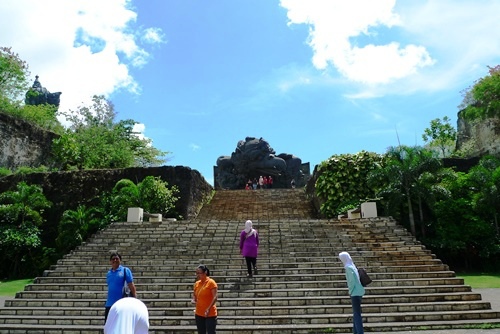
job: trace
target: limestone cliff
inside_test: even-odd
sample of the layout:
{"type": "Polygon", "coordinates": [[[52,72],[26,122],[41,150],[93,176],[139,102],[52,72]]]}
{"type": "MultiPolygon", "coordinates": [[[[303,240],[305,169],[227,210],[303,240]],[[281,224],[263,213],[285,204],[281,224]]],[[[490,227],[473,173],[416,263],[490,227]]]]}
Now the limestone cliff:
{"type": "Polygon", "coordinates": [[[498,156],[500,156],[500,118],[488,118],[484,120],[476,120],[472,121],[464,119],[462,115],[462,111],[458,112],[457,129],[457,141],[456,146],[457,150],[464,152],[467,157],[480,157],[488,154],[498,156]]]}
{"type": "Polygon", "coordinates": [[[0,166],[14,170],[21,166],[34,167],[38,167],[42,165],[49,167],[51,166],[51,147],[53,139],[58,137],[58,135],[49,131],[44,130],[30,123],[0,111],[0,166]]]}

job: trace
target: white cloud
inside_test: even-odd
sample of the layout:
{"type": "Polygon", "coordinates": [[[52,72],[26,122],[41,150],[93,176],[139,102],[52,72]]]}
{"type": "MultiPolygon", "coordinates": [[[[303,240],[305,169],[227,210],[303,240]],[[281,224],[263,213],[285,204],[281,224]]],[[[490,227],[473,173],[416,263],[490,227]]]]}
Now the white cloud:
{"type": "Polygon", "coordinates": [[[138,138],[143,139],[149,139],[144,136],[145,128],[145,124],[141,123],[135,123],[132,129],[133,132],[138,138]]]}
{"type": "Polygon", "coordinates": [[[191,143],[189,146],[192,151],[197,151],[202,147],[198,145],[197,144],[191,143]]]}
{"type": "Polygon", "coordinates": [[[363,98],[381,96],[388,94],[411,94],[417,91],[436,91],[446,89],[462,89],[470,85],[472,81],[486,74],[486,65],[493,66],[497,64],[500,51],[500,22],[494,13],[500,13],[500,2],[495,0],[487,0],[479,2],[470,0],[455,1],[449,0],[432,1],[360,0],[355,1],[333,0],[328,1],[318,0],[281,0],[280,4],[287,10],[289,24],[305,24],[309,26],[309,35],[308,44],[313,50],[312,62],[315,67],[328,73],[332,67],[358,87],[358,92],[345,94],[352,98],[363,98]]]}
{"type": "Polygon", "coordinates": [[[165,38],[163,33],[161,29],[157,28],[147,28],[146,30],[145,28],[142,38],[143,41],[154,44],[165,43],[165,38]]]}
{"type": "Polygon", "coordinates": [[[0,45],[8,46],[29,64],[32,78],[39,74],[41,84],[51,92],[62,91],[60,110],[75,110],[82,102],[88,103],[93,94],[109,96],[112,92],[122,89],[127,90],[134,94],[140,94],[140,87],[130,73],[130,68],[143,66],[149,59],[149,52],[139,44],[145,34],[147,43],[162,43],[161,31],[157,28],[141,29],[136,27],[137,14],[132,10],[129,0],[74,0],[70,1],[62,0],[41,1],[27,0],[5,0],[0,3],[0,31],[9,32],[0,35],[0,45]]]}
{"type": "Polygon", "coordinates": [[[390,28],[401,24],[399,16],[393,12],[395,0],[383,0],[378,1],[364,0],[351,1],[337,0],[326,1],[318,0],[303,1],[297,0],[282,0],[280,4],[288,10],[289,24],[310,24],[309,44],[314,52],[312,62],[317,69],[326,69],[330,63],[343,75],[353,81],[370,84],[387,83],[414,73],[419,68],[432,65],[433,61],[425,48],[411,44],[404,46],[394,42],[383,45],[368,44],[363,47],[354,46],[351,39],[361,36],[367,36],[373,34],[371,30],[380,27],[390,28]]]}

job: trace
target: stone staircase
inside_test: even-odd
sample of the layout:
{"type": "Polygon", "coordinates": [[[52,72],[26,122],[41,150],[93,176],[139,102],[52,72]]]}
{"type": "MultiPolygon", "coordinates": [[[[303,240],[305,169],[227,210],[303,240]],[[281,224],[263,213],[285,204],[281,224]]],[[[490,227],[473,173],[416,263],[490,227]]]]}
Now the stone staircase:
{"type": "Polygon", "coordinates": [[[219,287],[217,332],[238,334],[297,333],[352,333],[350,300],[347,293],[344,271],[337,255],[340,251],[349,250],[357,266],[365,267],[374,280],[363,299],[363,319],[366,332],[382,332],[431,328],[459,328],[469,325],[500,322],[500,313],[495,311],[445,265],[391,218],[321,220],[310,218],[313,212],[301,189],[287,190],[279,189],[256,191],[218,191],[210,204],[204,207],[196,220],[158,223],[114,223],[64,258],[5,304],[0,310],[0,333],[102,333],[106,291],[105,275],[109,267],[109,250],[117,250],[123,255],[123,264],[131,268],[140,298],[149,308],[151,333],[195,333],[191,296],[195,268],[201,263],[208,265],[219,287]],[[238,249],[239,235],[245,220],[251,218],[261,240],[257,275],[252,279],[246,278],[246,269],[238,249]]]}

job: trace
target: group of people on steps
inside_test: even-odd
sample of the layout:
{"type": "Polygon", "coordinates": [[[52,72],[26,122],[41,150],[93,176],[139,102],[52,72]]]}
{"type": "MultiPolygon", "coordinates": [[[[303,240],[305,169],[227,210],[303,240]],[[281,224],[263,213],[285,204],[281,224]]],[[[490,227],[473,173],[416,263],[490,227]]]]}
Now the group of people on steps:
{"type": "Polygon", "coordinates": [[[273,187],[273,183],[274,181],[272,177],[273,176],[259,176],[259,178],[249,179],[245,185],[245,189],[248,190],[265,189],[269,189],[273,187]]]}
{"type": "MultiPolygon", "coordinates": [[[[130,269],[121,265],[121,255],[115,252],[111,254],[110,259],[111,268],[107,274],[108,294],[105,306],[105,319],[104,334],[147,334],[149,329],[149,315],[146,305],[137,298],[137,292],[133,279],[133,275],[130,269]],[[125,298],[124,290],[129,290],[127,296],[134,298],[125,298]]],[[[196,281],[193,287],[192,302],[195,306],[194,315],[198,334],[215,334],[217,323],[217,310],[218,286],[215,280],[210,277],[210,269],[205,265],[201,264],[195,269],[196,281]]],[[[353,334],[364,334],[361,313],[361,301],[365,291],[360,282],[358,271],[349,253],[341,252],[338,257],[345,267],[345,274],[353,311],[353,334]]],[[[247,269],[247,277],[252,278],[257,272],[257,262],[259,243],[259,235],[251,220],[246,220],[245,227],[241,232],[239,245],[240,253],[244,259],[247,269]]]]}

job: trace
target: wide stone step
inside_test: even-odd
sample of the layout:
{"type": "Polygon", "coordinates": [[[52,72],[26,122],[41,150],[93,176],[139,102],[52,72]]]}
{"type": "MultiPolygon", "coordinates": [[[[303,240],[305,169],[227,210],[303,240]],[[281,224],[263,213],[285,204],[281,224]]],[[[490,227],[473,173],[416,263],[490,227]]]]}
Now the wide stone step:
{"type": "MultiPolygon", "coordinates": [[[[219,314],[236,316],[234,315],[244,316],[265,315],[269,314],[274,315],[317,314],[336,314],[349,313],[351,310],[351,304],[343,304],[339,305],[309,305],[306,309],[302,306],[283,306],[277,307],[267,306],[255,307],[257,306],[247,307],[243,306],[235,307],[230,307],[218,306],[219,314]]],[[[470,310],[489,310],[491,307],[490,303],[482,301],[468,301],[466,302],[417,303],[407,304],[402,303],[380,304],[369,304],[363,303],[363,313],[368,314],[370,313],[423,312],[459,311],[470,310]]],[[[75,307],[71,308],[65,307],[50,307],[10,308],[0,308],[0,316],[12,316],[16,315],[29,316],[72,316],[93,317],[98,316],[102,317],[104,313],[103,307],[91,308],[75,307]]],[[[158,307],[149,309],[150,316],[177,315],[192,315],[193,311],[192,305],[184,307],[174,307],[170,308],[158,307]]]]}
{"type": "MultiPolygon", "coordinates": [[[[285,275],[302,275],[305,277],[310,277],[310,275],[319,274],[329,271],[327,268],[304,268],[260,269],[259,267],[259,274],[268,276],[285,275]]],[[[368,272],[409,272],[422,272],[426,271],[430,272],[437,271],[445,271],[449,268],[445,265],[415,265],[411,267],[398,266],[388,267],[368,268],[368,272]]],[[[137,268],[130,267],[133,272],[134,277],[147,276],[164,276],[175,277],[184,276],[193,277],[191,272],[187,274],[185,271],[174,271],[164,270],[152,271],[149,269],[146,271],[142,271],[137,268]]],[[[86,271],[79,271],[59,270],[45,271],[44,276],[61,276],[80,277],[95,273],[96,272],[106,273],[108,268],[95,271],[90,270],[86,271]]],[[[212,267],[211,271],[214,277],[227,276],[237,276],[241,277],[245,270],[242,264],[242,267],[238,269],[224,269],[220,270],[212,267]]],[[[340,270],[332,272],[335,273],[339,273],[342,271],[340,270]]]]}
{"type": "MultiPolygon", "coordinates": [[[[334,296],[343,296],[347,293],[345,288],[284,288],[278,289],[272,288],[270,289],[227,290],[219,289],[218,292],[221,301],[225,298],[260,298],[265,297],[274,298],[303,297],[308,298],[334,296]]],[[[440,286],[406,286],[376,287],[367,289],[367,295],[419,294],[440,293],[448,293],[471,292],[470,286],[456,285],[442,285],[440,286]]],[[[86,299],[90,298],[101,299],[106,299],[107,291],[84,291],[80,290],[66,291],[57,291],[46,290],[42,291],[22,291],[17,293],[16,297],[22,299],[86,299]]],[[[192,289],[183,291],[171,290],[139,291],[140,298],[149,299],[157,298],[161,299],[176,298],[190,298],[192,294],[192,289]]]]}
{"type": "MultiPolygon", "coordinates": [[[[256,326],[274,324],[278,325],[289,324],[352,324],[352,315],[348,312],[344,314],[337,313],[332,316],[332,314],[313,314],[253,315],[250,317],[247,315],[218,315],[217,321],[221,326],[226,325],[234,326],[242,324],[256,326]]],[[[374,322],[390,322],[394,321],[403,322],[420,322],[444,320],[464,320],[463,312],[459,311],[443,311],[439,312],[400,312],[392,313],[388,312],[380,313],[363,313],[363,322],[367,324],[374,322]]],[[[74,315],[53,317],[55,316],[9,316],[7,315],[0,318],[0,324],[26,324],[57,325],[102,326],[104,321],[102,316],[78,316],[74,315]]],[[[151,326],[157,326],[194,325],[194,319],[193,315],[173,316],[166,314],[159,316],[150,315],[149,320],[151,326]]],[[[471,320],[483,320],[494,319],[499,316],[499,312],[479,310],[469,310],[465,318],[471,320]]]]}
{"type": "MultiPolygon", "coordinates": [[[[265,249],[261,249],[258,259],[259,263],[268,263],[276,266],[281,265],[285,266],[302,264],[307,265],[319,264],[319,262],[331,264],[339,261],[337,256],[325,256],[325,254],[312,258],[307,254],[304,256],[297,256],[297,252],[288,252],[278,253],[273,251],[270,257],[271,252],[265,249]]],[[[198,258],[191,256],[188,258],[165,258],[163,254],[160,256],[136,256],[123,253],[123,264],[128,266],[135,265],[157,265],[182,266],[185,268],[199,264],[201,260],[208,261],[215,261],[212,259],[207,259],[203,256],[198,258]]],[[[403,252],[396,252],[382,253],[367,251],[365,252],[357,252],[352,255],[354,261],[359,264],[380,261],[380,266],[390,260],[398,260],[402,261],[409,260],[436,260],[435,255],[427,253],[403,252]]],[[[68,266],[77,265],[104,265],[109,266],[109,262],[104,259],[102,253],[89,257],[75,256],[70,260],[60,260],[57,265],[64,265],[68,266]]],[[[227,254],[225,258],[218,258],[217,267],[233,266],[235,262],[242,262],[241,256],[235,255],[233,250],[233,253],[227,254]]],[[[329,251],[328,254],[337,254],[341,251],[339,248],[338,252],[335,250],[329,251]]]]}
{"type": "MultiPolygon", "coordinates": [[[[285,297],[233,298],[221,298],[218,302],[218,306],[225,307],[267,307],[272,306],[276,307],[297,306],[309,307],[311,305],[350,305],[350,300],[344,293],[344,296],[323,296],[322,298],[312,297],[285,297]]],[[[481,301],[481,295],[476,293],[468,292],[444,292],[446,293],[375,295],[366,295],[363,299],[363,304],[419,303],[432,303],[466,301],[481,301]]],[[[17,308],[18,307],[65,307],[69,308],[94,307],[103,307],[105,299],[97,299],[93,298],[87,299],[38,299],[17,298],[5,301],[5,307],[17,308]]],[[[140,299],[150,308],[162,307],[171,308],[191,306],[191,297],[187,298],[156,298],[150,299],[144,298],[143,294],[140,294],[140,299]]]]}
{"type": "MultiPolygon", "coordinates": [[[[384,273],[370,272],[370,276],[375,281],[371,284],[382,284],[378,281],[390,281],[386,284],[392,284],[391,280],[397,281],[410,280],[420,280],[427,281],[438,278],[448,278],[455,279],[455,273],[451,271],[437,271],[433,272],[428,272],[392,273],[394,272],[384,273]]],[[[260,274],[255,276],[253,282],[257,285],[260,281],[272,283],[274,281],[283,282],[285,281],[293,283],[299,281],[325,281],[330,282],[344,279],[345,273],[328,272],[319,274],[309,275],[306,277],[302,275],[276,275],[272,276],[260,274]]],[[[66,283],[71,284],[105,284],[105,279],[104,275],[95,277],[89,276],[74,277],[74,276],[52,276],[38,277],[34,280],[38,284],[62,284],[66,283]]],[[[178,284],[181,283],[189,284],[193,282],[193,278],[185,276],[176,277],[168,276],[135,276],[134,281],[141,284],[162,283],[178,284]]],[[[219,276],[213,275],[214,279],[220,284],[226,282],[236,282],[241,281],[243,275],[237,276],[219,276]]]]}
{"type": "MultiPolygon", "coordinates": [[[[218,283],[219,290],[244,291],[255,289],[272,289],[278,291],[281,289],[294,289],[343,288],[346,286],[345,280],[329,281],[295,281],[273,282],[253,280],[246,279],[246,280],[218,283]]],[[[372,290],[375,288],[392,287],[425,286],[448,285],[463,285],[463,279],[457,278],[450,278],[448,279],[438,279],[398,280],[374,281],[368,289],[372,290]]],[[[24,291],[30,292],[45,291],[56,291],[60,292],[79,291],[107,291],[107,285],[103,282],[92,284],[82,284],[77,285],[68,283],[46,284],[31,284],[26,286],[24,291]]],[[[189,290],[193,287],[193,282],[172,283],[171,282],[159,283],[143,283],[140,279],[135,282],[136,287],[139,292],[150,291],[156,292],[161,291],[184,291],[189,290]]]]}
{"type": "MultiPolygon", "coordinates": [[[[486,323],[492,324],[496,324],[500,323],[498,319],[486,319],[475,320],[467,319],[465,320],[452,320],[417,322],[387,322],[369,323],[364,326],[366,332],[380,333],[382,332],[399,331],[420,330],[424,327],[430,330],[437,329],[453,329],[464,328],[468,326],[480,326],[486,323]]],[[[333,326],[330,324],[294,324],[290,325],[268,325],[252,326],[251,332],[262,334],[300,334],[323,333],[333,332],[336,333],[352,333],[352,324],[336,324],[333,326]]],[[[59,334],[71,333],[74,334],[102,334],[102,326],[72,326],[32,325],[0,325],[0,332],[4,334],[22,334],[29,333],[38,334],[42,333],[59,334]]],[[[150,326],[149,334],[163,333],[173,334],[176,333],[192,333],[196,331],[196,327],[192,324],[187,326],[150,326]]],[[[217,332],[228,334],[245,334],[249,333],[249,327],[239,324],[235,326],[223,325],[217,325],[217,332]]]]}
{"type": "MultiPolygon", "coordinates": [[[[342,268],[332,267],[331,263],[324,262],[308,263],[299,263],[295,264],[285,263],[280,268],[279,264],[271,265],[258,259],[258,268],[264,272],[269,273],[286,270],[291,271],[298,271],[306,273],[319,270],[334,270],[338,271],[342,268]]],[[[378,262],[376,261],[370,262],[370,269],[375,270],[382,266],[399,266],[403,267],[410,266],[434,266],[432,265],[442,266],[442,261],[435,259],[425,259],[423,260],[404,260],[384,261],[378,262]]],[[[110,265],[58,265],[52,267],[52,271],[87,272],[108,272],[110,265]]],[[[244,259],[239,258],[231,263],[233,264],[217,265],[211,269],[219,271],[223,270],[228,273],[234,270],[240,270],[243,265],[244,259]]],[[[167,267],[169,272],[181,272],[190,275],[198,264],[190,264],[188,265],[175,265],[167,267]]],[[[146,264],[132,265],[127,263],[126,265],[135,271],[140,272],[146,272],[151,271],[152,264],[146,264]]],[[[208,265],[208,261],[203,262],[208,265]]]]}
{"type": "MultiPolygon", "coordinates": [[[[302,267],[325,266],[332,266],[333,261],[339,260],[335,257],[325,257],[310,259],[307,261],[297,261],[301,258],[290,258],[290,254],[286,257],[281,257],[277,255],[272,257],[266,256],[264,251],[260,252],[265,254],[258,257],[259,264],[265,264],[267,268],[280,267],[302,267]]],[[[392,254],[368,254],[365,252],[366,253],[355,262],[360,264],[369,263],[372,267],[376,262],[379,267],[390,260],[397,261],[428,261],[441,263],[440,260],[436,260],[435,256],[431,254],[402,254],[399,252],[392,254]]],[[[198,265],[201,261],[195,260],[188,261],[177,259],[163,259],[165,258],[152,259],[148,256],[140,257],[132,256],[128,256],[124,259],[123,264],[129,266],[147,265],[154,266],[163,266],[167,265],[174,269],[192,269],[194,265],[198,265]]],[[[62,266],[104,265],[109,266],[109,264],[101,258],[88,259],[82,258],[75,258],[70,260],[59,260],[57,264],[51,267],[62,266]]],[[[244,260],[239,256],[230,255],[226,260],[227,263],[221,262],[217,262],[217,268],[225,268],[234,267],[236,263],[244,260]]]]}

